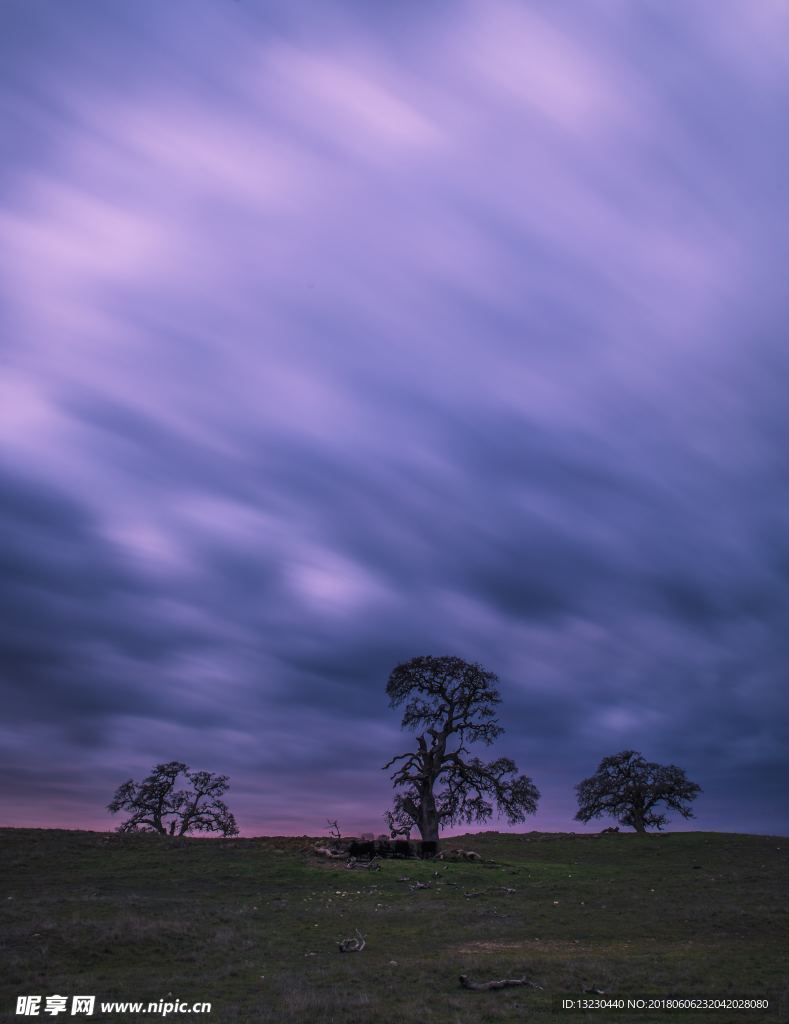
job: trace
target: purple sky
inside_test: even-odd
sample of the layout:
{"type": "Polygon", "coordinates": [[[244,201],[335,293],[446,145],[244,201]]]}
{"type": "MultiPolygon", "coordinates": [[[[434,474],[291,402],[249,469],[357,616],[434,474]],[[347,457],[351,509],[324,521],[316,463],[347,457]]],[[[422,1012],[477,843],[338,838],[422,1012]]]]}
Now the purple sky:
{"type": "Polygon", "coordinates": [[[120,782],[170,758],[232,776],[228,800],[244,833],[321,832],[329,815],[347,831],[381,830],[391,791],[381,765],[406,744],[383,690],[392,666],[417,654],[459,654],[500,674],[504,735],[494,748],[534,778],[544,797],[528,828],[576,830],[573,786],[604,757],[628,746],[683,767],[705,790],[697,802],[698,828],[789,833],[787,714],[789,647],[788,157],[789,7],[781,0],[406,3],[113,0],[5,0],[0,11],[0,422],[2,426],[0,824],[113,828],[104,807],[120,782]]]}

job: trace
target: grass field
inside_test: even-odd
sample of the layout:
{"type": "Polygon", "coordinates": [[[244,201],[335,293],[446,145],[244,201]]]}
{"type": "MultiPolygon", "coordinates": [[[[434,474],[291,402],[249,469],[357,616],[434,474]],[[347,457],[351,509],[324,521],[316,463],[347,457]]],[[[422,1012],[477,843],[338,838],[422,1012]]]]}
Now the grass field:
{"type": "MultiPolygon", "coordinates": [[[[789,1019],[789,839],[706,833],[587,836],[491,833],[443,842],[477,850],[484,863],[386,861],[379,872],[354,870],[310,856],[308,839],[169,840],[158,837],[68,831],[0,829],[2,1020],[15,1020],[17,995],[94,994],[101,1000],[212,1002],[211,1015],[173,1014],[167,1020],[186,1021],[336,1024],[473,1024],[544,1021],[776,1021],[789,1019]],[[578,995],[599,988],[609,997],[645,995],[771,996],[771,1010],[679,1013],[626,1011],[552,1012],[556,994],[578,995]],[[476,981],[525,976],[541,987],[485,992],[464,991],[457,980],[462,973],[476,981]],[[340,954],[337,941],[359,930],[367,941],[363,952],[340,954]],[[417,880],[432,882],[431,889],[411,889],[417,880]]],[[[38,1020],[156,1020],[134,1013],[104,1015],[97,1011],[92,1016],[39,1016],[38,1020]]]]}

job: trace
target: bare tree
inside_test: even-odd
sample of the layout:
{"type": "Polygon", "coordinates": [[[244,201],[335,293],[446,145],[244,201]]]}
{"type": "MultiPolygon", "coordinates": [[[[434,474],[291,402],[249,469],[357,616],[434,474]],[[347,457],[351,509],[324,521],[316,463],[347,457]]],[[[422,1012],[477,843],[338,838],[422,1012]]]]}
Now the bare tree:
{"type": "Polygon", "coordinates": [[[639,833],[645,833],[650,826],[660,830],[669,818],[655,809],[661,804],[679,813],[686,819],[694,816],[689,804],[702,789],[699,785],[688,780],[684,771],[676,766],[647,762],[638,751],[626,750],[602,760],[593,776],[585,779],[576,786],[579,808],[576,819],[585,822],[605,814],[614,818],[621,824],[632,827],[639,833]]]}
{"type": "Polygon", "coordinates": [[[339,824],[337,819],[327,819],[327,824],[326,828],[330,831],[331,843],[333,849],[338,849],[342,843],[342,836],[339,824]]]}
{"type": "Polygon", "coordinates": [[[531,778],[517,774],[517,765],[507,757],[486,763],[469,753],[469,745],[478,742],[489,746],[503,731],[495,716],[495,707],[500,701],[496,674],[456,657],[420,656],[398,666],[392,671],[386,689],[392,708],[405,704],[402,728],[416,731],[416,749],[394,756],[383,768],[397,767],[391,776],[396,790],[393,809],[386,816],[393,834],[402,834],[412,822],[425,841],[437,842],[440,829],[447,825],[489,820],[495,807],[512,823],[521,822],[536,809],[539,793],[531,778]]]}
{"type": "Polygon", "coordinates": [[[234,817],[221,798],[229,786],[228,777],[204,771],[193,771],[185,763],[173,761],[156,765],[150,775],[139,784],[130,778],[118,788],[113,799],[108,805],[108,810],[114,814],[122,810],[131,812],[131,816],[117,828],[118,832],[155,832],[163,835],[182,836],[192,832],[218,832],[225,836],[237,835],[239,831],[234,817]],[[180,775],[189,783],[190,788],[175,789],[180,775]]]}

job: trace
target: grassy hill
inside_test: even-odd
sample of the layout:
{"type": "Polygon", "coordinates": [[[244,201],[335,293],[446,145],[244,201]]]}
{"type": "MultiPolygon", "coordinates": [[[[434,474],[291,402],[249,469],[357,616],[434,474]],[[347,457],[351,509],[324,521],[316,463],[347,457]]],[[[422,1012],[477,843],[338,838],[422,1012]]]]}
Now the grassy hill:
{"type": "MultiPolygon", "coordinates": [[[[321,862],[309,853],[310,840],[285,838],[186,840],[73,831],[0,829],[0,961],[3,965],[0,1014],[13,1021],[18,994],[95,994],[99,1000],[212,1002],[211,1015],[173,1014],[167,1020],[309,1024],[475,1024],[535,1021],[777,1021],[789,1018],[789,838],[703,833],[589,836],[487,833],[444,842],[479,852],[483,863],[385,861],[381,871],[348,870],[339,862],[321,862]],[[598,988],[609,997],[643,995],[771,996],[771,1010],[704,1013],[613,1011],[552,1013],[552,998],[598,988]],[[525,976],[540,987],[474,993],[459,986],[461,973],[476,981],[525,976]],[[340,954],[337,942],[360,931],[367,941],[363,952],[340,954]],[[431,882],[431,888],[415,889],[416,881],[431,882]]],[[[101,1014],[90,1017],[40,1015],[39,1019],[152,1020],[151,1014],[101,1014]]]]}

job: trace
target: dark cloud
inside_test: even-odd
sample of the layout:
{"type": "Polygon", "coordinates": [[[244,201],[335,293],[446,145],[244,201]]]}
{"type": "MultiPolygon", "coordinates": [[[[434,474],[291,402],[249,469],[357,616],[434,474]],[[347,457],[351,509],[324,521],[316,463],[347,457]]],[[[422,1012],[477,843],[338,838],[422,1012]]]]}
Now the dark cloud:
{"type": "Polygon", "coordinates": [[[318,831],[328,813],[347,829],[377,828],[389,794],[382,763],[405,742],[383,690],[392,666],[418,653],[456,653],[498,671],[503,694],[501,750],[532,775],[545,795],[535,827],[571,828],[574,784],[608,754],[628,746],[681,765],[703,786],[700,826],[786,832],[789,815],[777,781],[788,767],[785,671],[789,577],[785,300],[786,14],[773,5],[734,4],[723,21],[714,4],[588,4],[583,10],[530,4],[461,5],[451,20],[439,5],[212,3],[101,7],[79,0],[68,6],[6,3],[0,226],[2,366],[0,420],[6,444],[0,541],[2,640],[4,819],[10,823],[107,825],[103,809],[117,783],[173,756],[233,777],[232,803],[245,830],[318,831]]]}

